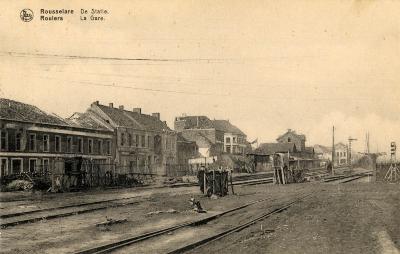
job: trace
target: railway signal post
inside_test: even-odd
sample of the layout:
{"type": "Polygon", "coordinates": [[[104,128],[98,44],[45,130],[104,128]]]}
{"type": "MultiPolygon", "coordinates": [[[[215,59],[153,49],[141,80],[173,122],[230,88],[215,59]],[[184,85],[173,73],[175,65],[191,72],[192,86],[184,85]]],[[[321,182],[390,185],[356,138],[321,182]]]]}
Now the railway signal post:
{"type": "Polygon", "coordinates": [[[385,176],[384,180],[389,181],[397,181],[397,179],[400,179],[400,171],[396,164],[396,144],[395,142],[391,142],[391,161],[390,166],[385,176]]]}

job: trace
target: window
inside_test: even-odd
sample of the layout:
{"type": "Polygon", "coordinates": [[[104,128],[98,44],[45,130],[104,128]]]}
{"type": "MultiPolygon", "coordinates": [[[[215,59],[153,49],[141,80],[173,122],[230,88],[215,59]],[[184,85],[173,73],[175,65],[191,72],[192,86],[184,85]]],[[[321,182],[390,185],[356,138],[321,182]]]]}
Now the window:
{"type": "Polygon", "coordinates": [[[231,153],[231,146],[226,146],[226,151],[227,153],[231,153]]]}
{"type": "Polygon", "coordinates": [[[121,133],[121,137],[120,144],[122,146],[124,146],[125,136],[125,134],[123,133],[121,133]]]}
{"type": "Polygon", "coordinates": [[[230,142],[230,137],[226,137],[226,143],[230,143],[231,141],[230,142]]]}
{"type": "Polygon", "coordinates": [[[55,152],[61,152],[61,137],[59,136],[55,136],[55,152]]]}
{"type": "Polygon", "coordinates": [[[146,141],[145,137],[143,134],[141,137],[141,145],[142,147],[146,147],[146,143],[145,145],[146,141]]]}
{"type": "Polygon", "coordinates": [[[29,150],[31,151],[35,151],[36,149],[36,134],[29,134],[29,150]]]}
{"type": "Polygon", "coordinates": [[[78,153],[83,153],[83,142],[82,138],[78,138],[78,153]]]}
{"type": "Polygon", "coordinates": [[[7,132],[3,130],[4,131],[0,131],[0,149],[2,150],[6,150],[7,148],[7,132]]]}
{"type": "Polygon", "coordinates": [[[135,141],[136,143],[136,147],[140,146],[139,145],[139,135],[136,135],[135,141]]]}
{"type": "Polygon", "coordinates": [[[88,141],[88,153],[91,154],[93,153],[93,141],[94,140],[90,139],[88,141]]]}
{"type": "Polygon", "coordinates": [[[14,174],[18,174],[22,172],[23,167],[23,163],[22,159],[18,158],[12,158],[11,161],[11,173],[14,174]]]}
{"type": "Polygon", "coordinates": [[[0,163],[1,177],[6,176],[4,175],[8,175],[8,162],[7,158],[0,158],[0,163]]]}
{"type": "Polygon", "coordinates": [[[289,136],[288,141],[289,142],[291,142],[291,138],[289,136]]]}
{"type": "Polygon", "coordinates": [[[49,150],[49,135],[43,135],[43,150],[44,152],[48,152],[49,150]]]}
{"type": "Polygon", "coordinates": [[[16,133],[15,140],[15,147],[16,151],[20,151],[21,149],[21,133],[16,133]]]}
{"type": "Polygon", "coordinates": [[[72,137],[68,136],[67,139],[67,144],[66,149],[68,153],[71,153],[72,152],[72,148],[73,142],[72,137]]]}
{"type": "Polygon", "coordinates": [[[49,170],[49,160],[48,158],[44,158],[43,160],[42,158],[42,173],[47,174],[48,174],[49,170]]]}
{"type": "Polygon", "coordinates": [[[103,140],[98,140],[98,154],[103,154],[103,140]]]}
{"type": "Polygon", "coordinates": [[[132,136],[129,132],[128,135],[128,146],[132,146],[132,136]]]}
{"type": "Polygon", "coordinates": [[[236,137],[233,137],[233,143],[236,143],[236,137]]]}
{"type": "Polygon", "coordinates": [[[111,141],[109,140],[107,140],[107,154],[110,155],[111,153],[111,141]]]}
{"type": "Polygon", "coordinates": [[[32,173],[36,172],[36,165],[37,159],[29,159],[29,172],[32,173]]]}
{"type": "Polygon", "coordinates": [[[151,143],[150,144],[151,141],[151,137],[149,136],[147,136],[147,145],[150,149],[151,143]]]}

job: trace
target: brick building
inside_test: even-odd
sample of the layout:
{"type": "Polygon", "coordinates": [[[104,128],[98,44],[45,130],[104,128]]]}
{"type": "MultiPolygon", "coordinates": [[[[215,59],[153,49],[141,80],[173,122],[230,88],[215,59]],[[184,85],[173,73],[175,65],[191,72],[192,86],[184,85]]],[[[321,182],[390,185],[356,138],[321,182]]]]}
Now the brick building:
{"type": "Polygon", "coordinates": [[[117,172],[122,174],[131,173],[154,173],[165,176],[168,165],[175,165],[177,162],[176,148],[177,150],[177,137],[175,132],[168,127],[165,121],[161,121],[159,112],[151,115],[143,114],[140,108],[134,108],[131,110],[126,110],[123,105],[115,108],[111,102],[108,106],[99,104],[97,100],[87,109],[86,114],[114,131],[115,139],[115,163],[117,168],[117,172]]]}
{"type": "Polygon", "coordinates": [[[182,136],[188,140],[196,142],[199,148],[199,151],[203,157],[217,156],[225,153],[226,154],[245,155],[246,149],[248,147],[248,143],[246,140],[246,135],[238,128],[226,120],[211,120],[205,116],[182,116],[175,118],[174,127],[177,132],[181,133],[182,136]]]}
{"type": "Polygon", "coordinates": [[[0,98],[0,162],[1,176],[17,174],[24,172],[37,173],[53,173],[56,168],[66,171],[71,170],[72,165],[75,158],[80,158],[102,166],[97,167],[103,173],[110,169],[110,165],[113,155],[113,132],[92,119],[88,118],[83,122],[78,119],[75,123],[47,113],[34,106],[11,100],[0,98]]]}
{"type": "Polygon", "coordinates": [[[281,135],[277,138],[277,142],[280,143],[294,143],[296,146],[298,152],[301,152],[306,150],[306,148],[305,143],[306,139],[305,135],[301,134],[297,134],[294,130],[288,129],[287,132],[281,135]]]}

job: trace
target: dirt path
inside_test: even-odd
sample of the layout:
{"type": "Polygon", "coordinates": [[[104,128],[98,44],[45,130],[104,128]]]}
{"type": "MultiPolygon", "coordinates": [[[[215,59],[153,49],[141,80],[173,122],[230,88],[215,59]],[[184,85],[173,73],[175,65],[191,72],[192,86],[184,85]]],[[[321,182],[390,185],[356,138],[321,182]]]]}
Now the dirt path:
{"type": "MultiPolygon", "coordinates": [[[[239,186],[234,190],[239,195],[231,195],[214,200],[202,196],[198,190],[186,191],[179,189],[166,193],[154,192],[140,198],[136,204],[58,219],[17,226],[1,230],[1,253],[68,253],[102,243],[106,243],[192,220],[200,219],[203,215],[192,212],[188,201],[193,195],[200,200],[203,207],[211,214],[238,206],[254,200],[270,197],[274,199],[283,198],[297,193],[313,191],[315,196],[291,207],[287,210],[275,215],[240,232],[194,251],[194,253],[355,253],[390,253],[400,246],[400,224],[398,212],[400,211],[400,186],[391,184],[352,183],[341,185],[334,185],[305,183],[283,186],[269,185],[239,186]],[[96,227],[96,224],[104,222],[108,219],[123,219],[127,222],[106,227],[96,227]]],[[[256,214],[264,212],[267,206],[254,206],[252,213],[256,214]]]]}
{"type": "Polygon", "coordinates": [[[400,185],[359,183],[331,186],[325,186],[326,191],[319,193],[316,198],[300,203],[285,211],[239,233],[194,251],[194,253],[320,253],[396,253],[395,249],[400,247],[400,185]]]}

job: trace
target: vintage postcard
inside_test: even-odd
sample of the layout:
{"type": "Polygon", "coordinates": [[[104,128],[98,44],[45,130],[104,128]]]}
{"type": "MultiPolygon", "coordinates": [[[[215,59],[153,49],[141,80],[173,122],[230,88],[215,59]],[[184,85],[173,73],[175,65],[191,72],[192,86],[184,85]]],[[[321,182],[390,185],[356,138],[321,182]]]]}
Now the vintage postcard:
{"type": "Polygon", "coordinates": [[[122,0],[54,1],[44,0],[20,1],[2,0],[0,15],[0,253],[320,253],[400,253],[400,156],[396,146],[400,144],[400,0],[218,0],[122,0]]]}

